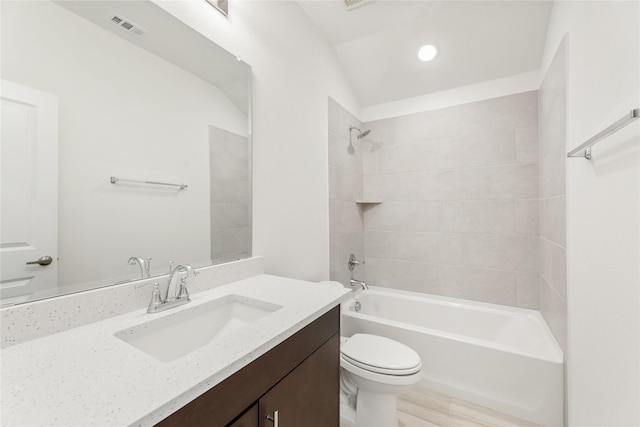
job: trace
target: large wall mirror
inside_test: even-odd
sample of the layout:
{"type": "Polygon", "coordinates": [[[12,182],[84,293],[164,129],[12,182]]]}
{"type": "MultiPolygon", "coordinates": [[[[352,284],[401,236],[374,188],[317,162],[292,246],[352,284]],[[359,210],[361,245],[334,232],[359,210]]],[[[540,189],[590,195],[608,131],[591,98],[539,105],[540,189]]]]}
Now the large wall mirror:
{"type": "Polygon", "coordinates": [[[1,304],[14,304],[167,273],[170,261],[202,266],[250,256],[251,218],[250,67],[149,1],[19,1],[1,1],[1,87],[2,104],[1,169],[1,304]]]}

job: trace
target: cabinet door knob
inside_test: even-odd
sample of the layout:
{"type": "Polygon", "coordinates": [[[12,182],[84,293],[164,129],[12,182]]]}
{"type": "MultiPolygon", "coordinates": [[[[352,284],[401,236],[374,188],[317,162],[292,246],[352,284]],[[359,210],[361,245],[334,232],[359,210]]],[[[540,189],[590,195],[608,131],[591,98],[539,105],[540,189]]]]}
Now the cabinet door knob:
{"type": "Polygon", "coordinates": [[[274,410],[273,416],[269,415],[266,416],[266,419],[273,422],[274,426],[274,427],[278,427],[278,410],[276,410],[275,412],[274,410]]]}

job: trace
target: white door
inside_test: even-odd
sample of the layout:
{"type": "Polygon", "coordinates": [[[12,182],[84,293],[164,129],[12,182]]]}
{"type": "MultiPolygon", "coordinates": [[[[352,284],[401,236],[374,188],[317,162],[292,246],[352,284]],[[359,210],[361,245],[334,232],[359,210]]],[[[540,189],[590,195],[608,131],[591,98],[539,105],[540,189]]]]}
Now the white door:
{"type": "Polygon", "coordinates": [[[58,137],[58,100],[57,96],[4,80],[0,80],[1,115],[0,158],[0,299],[2,304],[27,300],[55,294],[57,287],[58,137]],[[42,259],[41,263],[28,264],[42,259]],[[47,256],[52,260],[47,266],[47,256]]]}

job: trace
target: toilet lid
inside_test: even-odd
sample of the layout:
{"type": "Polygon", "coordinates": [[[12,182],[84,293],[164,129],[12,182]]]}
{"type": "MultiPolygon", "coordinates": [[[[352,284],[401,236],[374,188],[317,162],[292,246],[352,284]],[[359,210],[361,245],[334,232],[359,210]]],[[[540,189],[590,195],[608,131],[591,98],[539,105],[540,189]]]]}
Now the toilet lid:
{"type": "Polygon", "coordinates": [[[421,361],[419,356],[414,350],[407,346],[398,342],[384,337],[367,334],[356,334],[341,345],[341,352],[343,357],[350,362],[365,369],[384,373],[400,375],[407,375],[418,371],[421,367],[421,361]]]}

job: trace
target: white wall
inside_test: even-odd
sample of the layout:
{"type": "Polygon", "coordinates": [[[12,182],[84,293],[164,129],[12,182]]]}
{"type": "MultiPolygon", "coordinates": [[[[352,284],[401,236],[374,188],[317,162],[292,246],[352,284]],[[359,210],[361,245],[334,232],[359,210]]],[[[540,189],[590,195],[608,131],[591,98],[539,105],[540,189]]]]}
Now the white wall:
{"type": "Polygon", "coordinates": [[[195,262],[210,259],[209,145],[208,126],[215,125],[240,133],[246,133],[246,119],[222,92],[202,80],[50,2],[2,2],[2,78],[56,94],[60,100],[59,189],[59,282],[62,286],[95,280],[102,277],[135,277],[139,270],[126,264],[130,256],[153,257],[152,267],[165,272],[167,260],[195,262]],[[110,175],[128,178],[187,183],[191,185],[187,191],[163,190],[157,187],[126,187],[109,184],[110,175]]]}
{"type": "Polygon", "coordinates": [[[159,5],[251,65],[253,72],[253,107],[252,114],[253,136],[253,255],[265,255],[265,272],[309,280],[321,280],[329,278],[329,252],[327,144],[327,105],[329,95],[354,114],[359,115],[360,108],[332,49],[296,3],[292,1],[232,1],[229,5],[229,17],[225,17],[204,1],[166,2],[158,1],[159,5]]]}
{"type": "MultiPolygon", "coordinates": [[[[569,424],[576,426],[596,425],[627,426],[640,424],[640,235],[640,120],[594,146],[592,162],[579,158],[567,160],[567,193],[568,413],[569,424]]],[[[620,2],[611,1],[581,2],[562,1],[556,3],[552,13],[542,71],[547,69],[564,34],[568,33],[567,151],[578,145],[632,109],[640,107],[640,3],[636,1],[620,2]]]]}

